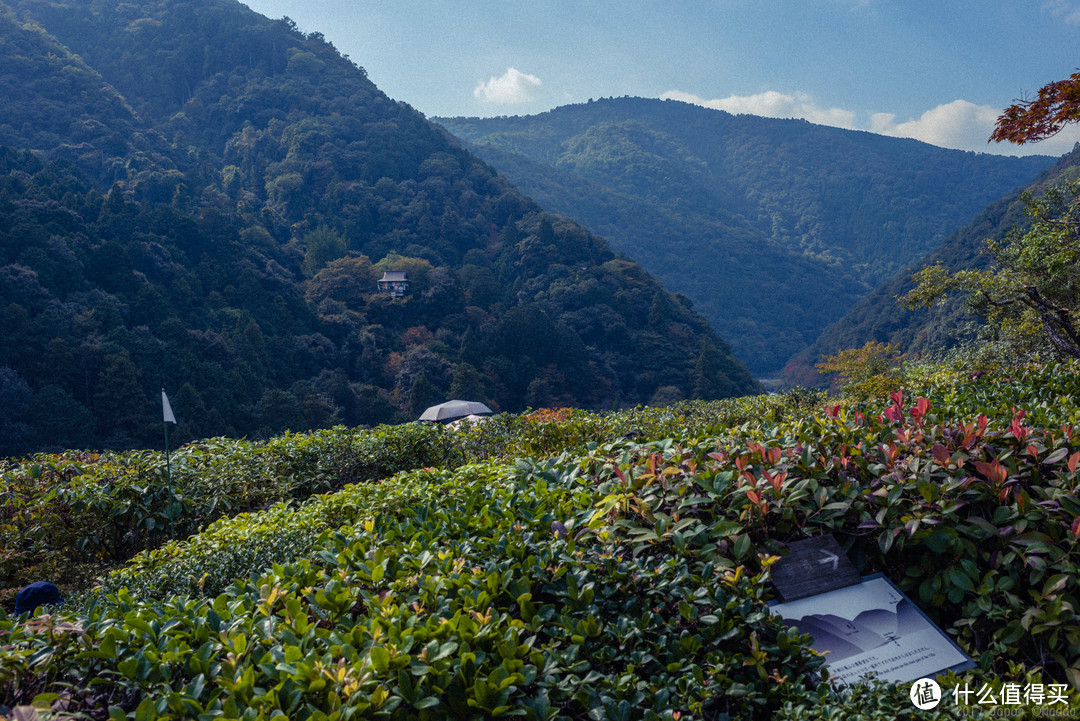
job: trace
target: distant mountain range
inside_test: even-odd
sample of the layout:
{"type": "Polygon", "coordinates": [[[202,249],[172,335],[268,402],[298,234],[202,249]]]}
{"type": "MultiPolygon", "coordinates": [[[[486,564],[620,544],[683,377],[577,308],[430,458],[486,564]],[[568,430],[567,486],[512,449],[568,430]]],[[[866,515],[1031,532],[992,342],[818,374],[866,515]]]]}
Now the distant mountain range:
{"type": "Polygon", "coordinates": [[[790,378],[804,382],[814,377],[813,364],[821,357],[844,348],[858,347],[871,340],[896,344],[902,351],[913,356],[945,350],[959,339],[971,337],[979,321],[964,309],[963,300],[953,297],[930,308],[907,309],[899,305],[897,299],[913,288],[912,275],[925,266],[940,263],[951,271],[984,267],[991,261],[986,251],[986,239],[1002,239],[1012,227],[1026,223],[1021,196],[1023,191],[1039,192],[1042,188],[1061,179],[1075,177],[1080,170],[1080,150],[1074,150],[1042,173],[1027,187],[1021,188],[990,204],[969,224],[949,236],[940,246],[884,282],[856,303],[848,313],[828,327],[811,346],[791,359],[785,374],[790,378]]]}
{"type": "Polygon", "coordinates": [[[689,396],[718,397],[758,391],[760,387],[705,320],[633,261],[615,257],[605,241],[570,220],[549,214],[409,106],[389,99],[318,33],[305,35],[287,20],[270,21],[233,0],[169,0],[129,3],[116,0],[12,0],[0,5],[0,315],[0,454],[64,447],[121,448],[159,443],[160,388],[167,387],[179,424],[176,441],[211,435],[259,435],[324,426],[413,419],[426,405],[460,395],[510,411],[555,404],[602,408],[689,396]],[[400,300],[378,291],[376,281],[388,270],[407,271],[412,287],[400,300]]]}
{"type": "Polygon", "coordinates": [[[936,247],[993,202],[1028,183],[1056,160],[1048,157],[1017,158],[942,149],[919,142],[810,124],[804,121],[734,115],[674,101],[616,98],[563,107],[533,117],[437,118],[440,123],[547,209],[576,219],[661,280],[669,290],[686,296],[757,375],[776,375],[792,356],[813,345],[827,326],[840,318],[875,287],[936,247]]]}

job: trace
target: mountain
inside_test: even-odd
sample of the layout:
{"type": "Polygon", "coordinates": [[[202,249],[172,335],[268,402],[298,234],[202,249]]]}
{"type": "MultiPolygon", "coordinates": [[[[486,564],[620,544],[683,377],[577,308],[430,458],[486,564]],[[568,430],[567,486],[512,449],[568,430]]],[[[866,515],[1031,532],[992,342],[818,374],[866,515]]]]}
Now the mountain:
{"type": "Polygon", "coordinates": [[[574,218],[609,241],[613,249],[636,260],[672,290],[688,297],[756,374],[775,375],[792,355],[812,344],[827,325],[843,316],[859,298],[943,241],[989,203],[1027,183],[1055,160],[1045,157],[1013,158],[942,149],[915,141],[815,125],[802,121],[735,115],[674,101],[616,98],[559,108],[536,116],[520,117],[435,119],[547,209],[574,218]]]}
{"type": "Polygon", "coordinates": [[[632,261],[615,257],[604,241],[569,220],[550,215],[409,105],[389,99],[318,33],[301,34],[289,20],[270,21],[232,0],[164,0],[130,3],[113,0],[14,0],[0,6],[0,291],[0,454],[58,447],[119,448],[159,443],[160,389],[166,387],[180,425],[171,435],[179,442],[209,435],[264,435],[340,423],[361,424],[415,419],[424,406],[460,394],[509,411],[549,404],[601,408],[683,396],[718,397],[758,391],[760,387],[703,318],[632,261]],[[407,271],[412,287],[403,299],[378,292],[377,280],[389,270],[407,271]]]}
{"type": "Polygon", "coordinates": [[[897,299],[913,288],[912,275],[923,267],[939,263],[951,271],[984,267],[991,261],[986,251],[986,239],[1001,239],[1012,227],[1026,223],[1021,196],[1024,191],[1036,193],[1048,185],[1080,172],[1080,149],[1075,149],[1044,171],[1030,184],[988,205],[971,223],[952,234],[938,247],[883,283],[857,302],[847,314],[827,328],[812,345],[791,360],[785,373],[788,377],[804,382],[812,381],[817,373],[811,368],[822,356],[830,355],[841,349],[859,347],[871,340],[896,344],[904,352],[913,356],[945,350],[973,333],[976,319],[967,312],[960,297],[949,298],[930,309],[920,308],[910,310],[898,304],[897,299]]]}

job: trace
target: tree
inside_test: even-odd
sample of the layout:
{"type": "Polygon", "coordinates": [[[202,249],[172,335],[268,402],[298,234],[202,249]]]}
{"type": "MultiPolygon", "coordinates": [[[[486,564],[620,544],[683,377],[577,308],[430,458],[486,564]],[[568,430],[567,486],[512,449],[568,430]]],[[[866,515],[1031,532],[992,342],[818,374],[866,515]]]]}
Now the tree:
{"type": "Polygon", "coordinates": [[[1034,100],[1020,101],[1008,107],[996,121],[995,129],[989,140],[997,142],[1007,141],[1020,145],[1030,142],[1037,142],[1055,135],[1066,124],[1080,121],[1080,70],[1065,80],[1050,83],[1039,90],[1034,100]]]}
{"type": "Polygon", "coordinates": [[[77,401],[65,390],[55,385],[47,385],[35,392],[32,405],[28,414],[29,423],[47,445],[47,450],[55,450],[87,448],[94,444],[95,432],[95,420],[93,414],[83,405],[77,401]]]}
{"type": "Polygon", "coordinates": [[[97,377],[93,393],[93,410],[96,414],[98,426],[103,436],[119,436],[124,435],[134,438],[145,435],[147,426],[156,429],[156,425],[151,425],[152,416],[147,412],[152,408],[141,386],[139,369],[131,360],[127,351],[104,357],[104,366],[97,377]]]}
{"type": "Polygon", "coordinates": [[[899,300],[908,307],[929,306],[951,292],[965,292],[969,307],[980,315],[1014,347],[1028,353],[1040,351],[1040,339],[1067,356],[1080,358],[1080,332],[1077,325],[1080,312],[1080,180],[1071,180],[1049,187],[1040,198],[1026,192],[1022,197],[1030,224],[1026,229],[1014,228],[1001,241],[987,240],[988,249],[994,265],[984,270],[965,270],[950,274],[940,264],[926,267],[913,276],[917,286],[899,300]]]}
{"type": "Polygon", "coordinates": [[[0,455],[9,456],[30,451],[37,436],[26,420],[33,401],[33,392],[28,385],[15,370],[5,366],[0,368],[0,455]]]}
{"type": "Polygon", "coordinates": [[[707,338],[703,338],[701,344],[701,351],[695,363],[691,376],[693,384],[692,397],[698,399],[715,400],[732,396],[735,392],[734,386],[724,373],[721,367],[722,358],[716,347],[707,338]]]}
{"type": "Polygon", "coordinates": [[[665,331],[667,327],[672,321],[673,311],[666,292],[659,288],[654,294],[647,321],[649,329],[661,333],[665,331]]]}
{"type": "Polygon", "coordinates": [[[287,430],[301,432],[309,427],[302,406],[292,394],[280,389],[268,388],[264,392],[255,409],[255,415],[258,428],[256,435],[263,438],[267,438],[287,430]]]}
{"type": "Polygon", "coordinates": [[[652,396],[648,402],[648,406],[656,408],[669,406],[684,399],[683,392],[676,386],[668,385],[659,387],[652,396]]]}
{"type": "Polygon", "coordinates": [[[305,255],[303,263],[303,270],[307,277],[312,278],[325,266],[331,262],[343,257],[347,251],[347,246],[343,237],[333,229],[325,225],[321,225],[304,235],[305,255]]]}
{"type": "Polygon", "coordinates": [[[435,401],[437,396],[436,391],[431,383],[422,371],[414,379],[410,390],[407,411],[409,417],[414,419],[419,417],[428,406],[432,405],[435,401]]]}
{"type": "Polygon", "coordinates": [[[485,378],[472,364],[465,362],[460,362],[455,367],[450,388],[448,395],[452,398],[457,399],[483,401],[488,401],[487,393],[485,389],[485,378]]]}
{"type": "Polygon", "coordinates": [[[860,348],[839,350],[836,355],[824,357],[816,366],[821,373],[838,374],[836,383],[845,397],[857,401],[868,401],[885,397],[901,389],[903,380],[900,372],[903,359],[896,346],[875,341],[869,341],[860,348]]]}
{"type": "Polygon", "coordinates": [[[481,348],[471,325],[468,325],[462,337],[458,353],[458,362],[469,364],[475,367],[481,363],[483,359],[481,348]]]}

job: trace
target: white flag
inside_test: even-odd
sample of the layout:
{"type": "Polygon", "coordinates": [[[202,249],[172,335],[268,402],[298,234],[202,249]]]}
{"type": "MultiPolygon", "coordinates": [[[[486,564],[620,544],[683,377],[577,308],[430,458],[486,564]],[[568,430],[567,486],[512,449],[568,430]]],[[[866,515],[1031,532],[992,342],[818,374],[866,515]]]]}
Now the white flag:
{"type": "Polygon", "coordinates": [[[163,422],[169,422],[176,424],[177,422],[166,394],[162,389],[163,422]]]}

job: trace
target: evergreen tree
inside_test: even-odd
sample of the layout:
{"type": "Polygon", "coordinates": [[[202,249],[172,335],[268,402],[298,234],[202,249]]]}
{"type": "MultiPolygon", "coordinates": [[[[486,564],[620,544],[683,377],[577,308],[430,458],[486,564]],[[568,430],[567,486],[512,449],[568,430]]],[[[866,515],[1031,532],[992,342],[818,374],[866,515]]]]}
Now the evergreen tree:
{"type": "Polygon", "coordinates": [[[291,393],[278,389],[267,389],[263,394],[256,407],[256,421],[258,425],[257,435],[263,437],[269,437],[283,432],[287,430],[297,432],[304,431],[309,427],[301,405],[291,393]]]}
{"type": "Polygon", "coordinates": [[[649,330],[660,333],[664,332],[671,322],[672,316],[672,308],[667,293],[663,290],[659,289],[654,294],[647,321],[649,330]]]}
{"type": "Polygon", "coordinates": [[[461,362],[455,367],[449,393],[450,397],[454,399],[469,400],[486,402],[488,400],[483,376],[471,363],[461,362]]]}
{"type": "Polygon", "coordinates": [[[333,261],[343,257],[347,251],[347,245],[343,237],[333,229],[325,225],[320,225],[315,230],[311,231],[304,236],[304,243],[306,247],[303,268],[305,275],[310,278],[315,276],[324,266],[333,261]]]}
{"type": "Polygon", "coordinates": [[[26,421],[33,399],[33,393],[28,385],[15,370],[8,367],[0,367],[0,455],[13,455],[22,451],[35,440],[35,433],[26,421]]]}
{"type": "Polygon", "coordinates": [[[47,385],[34,393],[34,401],[29,414],[29,420],[31,425],[44,441],[50,450],[79,449],[88,448],[94,445],[95,435],[95,420],[93,414],[66,391],[54,385],[47,385]]]}
{"type": "Polygon", "coordinates": [[[735,389],[729,378],[722,371],[720,354],[712,343],[707,339],[703,339],[700,353],[695,363],[691,376],[693,382],[692,397],[697,399],[714,400],[729,397],[734,394],[735,389]]]}
{"type": "Polygon", "coordinates": [[[466,329],[464,333],[459,347],[458,358],[459,363],[470,364],[474,368],[479,365],[482,359],[482,353],[471,324],[466,329]]]}
{"type": "Polygon", "coordinates": [[[93,411],[102,424],[101,433],[104,438],[122,434],[132,438],[147,437],[147,426],[153,421],[149,413],[150,405],[140,383],[140,372],[126,352],[105,357],[103,370],[99,373],[93,392],[93,411]]]}
{"type": "Polygon", "coordinates": [[[526,398],[526,402],[529,407],[536,408],[542,408],[552,406],[553,393],[550,384],[544,379],[540,377],[536,377],[529,383],[526,398]]]}
{"type": "Polygon", "coordinates": [[[425,374],[421,372],[414,379],[410,392],[407,412],[411,419],[417,419],[423,412],[428,407],[434,404],[435,400],[435,390],[425,374]]]}

